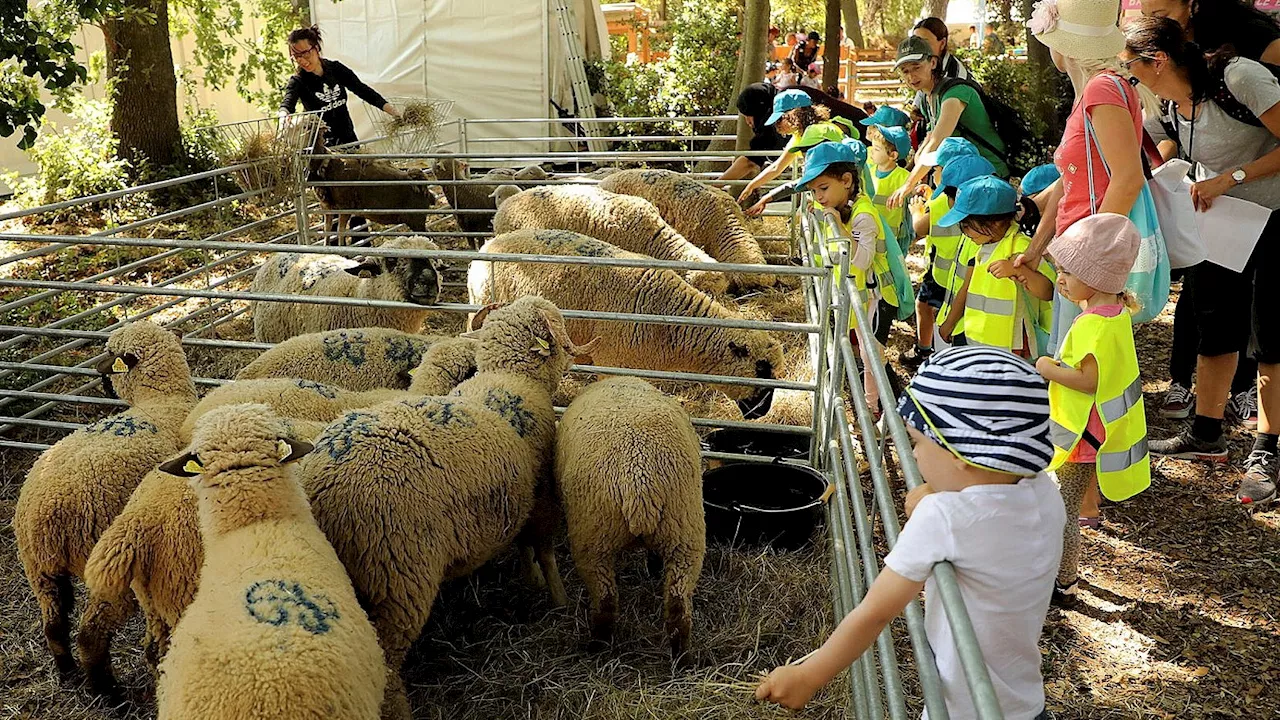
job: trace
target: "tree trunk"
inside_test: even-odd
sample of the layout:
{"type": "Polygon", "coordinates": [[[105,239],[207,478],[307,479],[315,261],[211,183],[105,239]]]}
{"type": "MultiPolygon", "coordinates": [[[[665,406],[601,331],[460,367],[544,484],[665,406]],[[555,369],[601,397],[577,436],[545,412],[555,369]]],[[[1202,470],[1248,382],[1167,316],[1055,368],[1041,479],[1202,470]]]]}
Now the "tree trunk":
{"type": "MultiPolygon", "coordinates": [[[[745,0],[744,26],[741,55],[737,77],[734,86],[734,100],[750,84],[761,81],[768,58],[769,48],[768,34],[770,23],[770,0],[745,0]]],[[[751,127],[739,116],[737,127],[737,146],[739,150],[746,149],[753,134],[751,127]]]]}
{"type": "Polygon", "coordinates": [[[841,6],[843,11],[845,32],[850,39],[854,47],[858,49],[865,48],[865,41],[860,24],[857,4],[857,0],[841,0],[841,6]]]}
{"type": "Polygon", "coordinates": [[[862,24],[866,29],[869,36],[883,40],[885,33],[883,16],[886,8],[886,0],[865,0],[862,15],[862,24]]]}
{"type": "Polygon", "coordinates": [[[948,6],[949,0],[924,0],[922,13],[924,17],[938,17],[945,20],[948,6]]]}
{"type": "Polygon", "coordinates": [[[841,0],[826,0],[826,4],[823,58],[822,89],[836,97],[843,97],[843,93],[838,91],[838,83],[840,71],[841,8],[841,0]],[[837,88],[837,92],[831,94],[828,88],[837,88]]]}
{"type": "Polygon", "coordinates": [[[110,129],[119,139],[118,156],[133,163],[135,174],[145,161],[153,168],[173,163],[181,140],[176,97],[176,80],[170,44],[167,0],[124,0],[125,13],[106,19],[103,25],[108,76],[115,87],[110,129]]]}

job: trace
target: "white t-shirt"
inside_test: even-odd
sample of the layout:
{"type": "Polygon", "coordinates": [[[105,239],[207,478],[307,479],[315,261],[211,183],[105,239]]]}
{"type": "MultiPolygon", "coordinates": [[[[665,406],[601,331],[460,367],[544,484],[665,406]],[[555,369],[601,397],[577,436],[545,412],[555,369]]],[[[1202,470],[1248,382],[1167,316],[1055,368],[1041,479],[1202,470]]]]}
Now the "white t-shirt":
{"type": "Polygon", "coordinates": [[[954,565],[963,597],[1005,717],[1009,720],[1031,720],[1045,708],[1039,643],[1061,557],[1065,510],[1059,489],[1044,472],[1013,485],[979,485],[957,492],[940,492],[922,498],[884,564],[910,581],[926,581],[925,626],[943,684],[947,708],[952,720],[977,718],[953,637],[932,576],[933,564],[946,560],[954,565]]]}

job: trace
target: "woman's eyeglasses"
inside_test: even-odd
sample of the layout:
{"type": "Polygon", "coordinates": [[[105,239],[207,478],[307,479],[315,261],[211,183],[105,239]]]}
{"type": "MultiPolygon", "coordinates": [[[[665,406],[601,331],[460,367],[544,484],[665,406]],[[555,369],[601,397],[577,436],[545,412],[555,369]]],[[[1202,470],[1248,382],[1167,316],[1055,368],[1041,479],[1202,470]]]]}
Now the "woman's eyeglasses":
{"type": "Polygon", "coordinates": [[[1120,66],[1126,71],[1130,71],[1133,64],[1140,61],[1149,60],[1151,59],[1144,56],[1138,56],[1128,60],[1123,60],[1119,62],[1120,66]]]}
{"type": "Polygon", "coordinates": [[[305,57],[315,51],[317,47],[313,46],[301,52],[291,49],[290,48],[290,53],[291,57],[296,58],[300,58],[305,57]]]}

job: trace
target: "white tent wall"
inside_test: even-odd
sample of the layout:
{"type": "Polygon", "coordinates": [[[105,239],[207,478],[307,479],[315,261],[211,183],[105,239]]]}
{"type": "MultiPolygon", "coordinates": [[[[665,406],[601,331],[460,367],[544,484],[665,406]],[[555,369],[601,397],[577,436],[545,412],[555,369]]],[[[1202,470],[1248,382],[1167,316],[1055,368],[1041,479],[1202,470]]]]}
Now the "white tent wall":
{"type": "MultiPolygon", "coordinates": [[[[572,112],[574,105],[565,65],[565,51],[549,0],[312,0],[312,17],[324,34],[324,55],[341,60],[384,96],[428,97],[455,101],[453,116],[469,119],[534,118],[557,116],[551,101],[572,112]]],[[[586,58],[598,58],[608,47],[607,31],[598,0],[572,0],[571,5],[586,58]]],[[[517,137],[546,134],[551,128],[528,124],[485,124],[468,131],[469,137],[517,137]]],[[[473,152],[545,152],[547,143],[486,143],[473,152]]],[[[364,111],[352,108],[358,136],[371,137],[377,134],[364,111]]]]}

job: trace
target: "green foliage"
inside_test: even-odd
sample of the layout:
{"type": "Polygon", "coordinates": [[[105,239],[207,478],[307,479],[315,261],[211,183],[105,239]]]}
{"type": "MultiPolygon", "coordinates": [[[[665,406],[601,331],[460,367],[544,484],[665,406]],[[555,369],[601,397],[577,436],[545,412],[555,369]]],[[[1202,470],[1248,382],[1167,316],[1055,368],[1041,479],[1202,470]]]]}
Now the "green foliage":
{"type": "Polygon", "coordinates": [[[279,91],[293,68],[285,50],[287,34],[301,23],[290,0],[171,0],[174,12],[170,21],[174,35],[189,34],[194,38],[194,61],[203,74],[202,81],[211,88],[218,89],[234,84],[236,91],[243,99],[265,111],[273,109],[279,101],[279,91]],[[250,38],[245,28],[251,24],[257,30],[250,38]]]}
{"type": "MultiPolygon", "coordinates": [[[[988,55],[957,49],[957,54],[971,71],[974,79],[982,84],[987,94],[1006,103],[1016,111],[1033,139],[1029,146],[1020,153],[1018,159],[1021,165],[1028,168],[1051,161],[1053,150],[1061,139],[1054,123],[1050,122],[1054,114],[1070,108],[1071,96],[1059,96],[1052,112],[1045,111],[1050,105],[1045,98],[1045,89],[1054,85],[1047,74],[1056,72],[1051,68],[1040,70],[1032,63],[1006,55],[988,55]]],[[[1069,94],[1069,83],[1060,83],[1066,87],[1069,94]]]]}
{"type": "Polygon", "coordinates": [[[107,102],[99,100],[76,99],[70,113],[80,122],[68,128],[56,129],[45,119],[38,139],[27,149],[29,156],[39,165],[39,172],[19,180],[15,172],[6,178],[6,182],[15,189],[16,200],[23,206],[43,205],[119,189],[126,186],[129,163],[116,158],[117,140],[109,130],[110,110],[107,102]]]}

